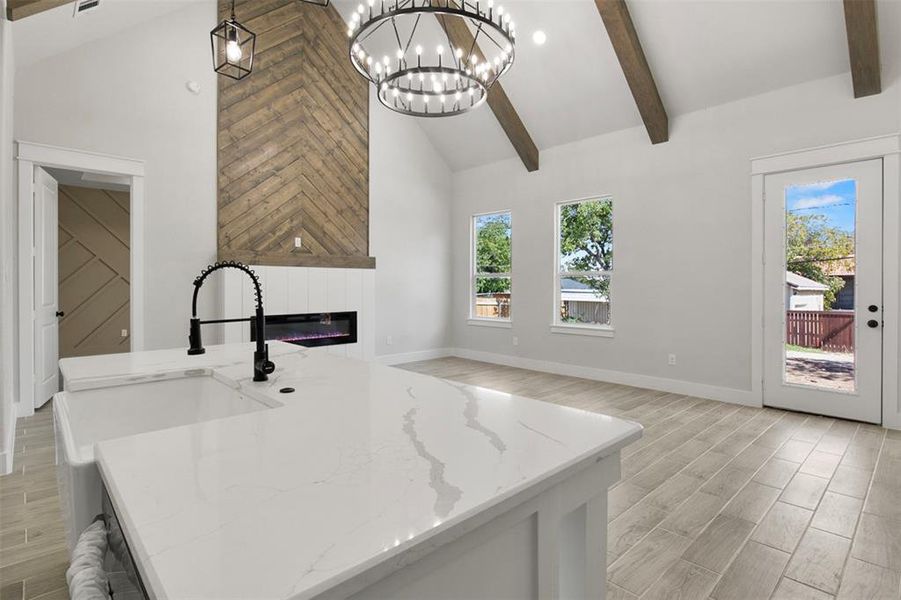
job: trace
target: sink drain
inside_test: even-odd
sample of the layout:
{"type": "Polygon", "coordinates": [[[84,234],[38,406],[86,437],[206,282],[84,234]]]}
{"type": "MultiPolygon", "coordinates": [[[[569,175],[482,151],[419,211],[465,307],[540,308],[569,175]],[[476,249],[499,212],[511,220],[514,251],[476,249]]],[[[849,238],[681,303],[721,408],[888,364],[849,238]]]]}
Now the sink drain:
{"type": "Polygon", "coordinates": [[[284,387],[279,390],[279,392],[284,394],[293,393],[296,389],[292,387],[284,387]]]}

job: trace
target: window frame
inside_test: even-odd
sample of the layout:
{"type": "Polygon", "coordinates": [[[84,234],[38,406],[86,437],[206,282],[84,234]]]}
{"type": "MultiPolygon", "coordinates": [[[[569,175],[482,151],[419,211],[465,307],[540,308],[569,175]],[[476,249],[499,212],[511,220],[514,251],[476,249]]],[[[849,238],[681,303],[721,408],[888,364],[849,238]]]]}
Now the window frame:
{"type": "MultiPolygon", "coordinates": [[[[608,296],[608,310],[612,311],[614,280],[615,269],[595,271],[562,271],[560,242],[561,228],[561,211],[563,207],[588,202],[609,202],[615,211],[613,194],[601,194],[570,200],[556,202],[554,206],[554,234],[553,238],[554,270],[552,317],[550,328],[552,333],[583,335],[599,337],[613,337],[615,329],[613,312],[610,313],[610,320],[608,324],[576,324],[563,322],[560,317],[561,295],[561,279],[576,277],[608,277],[610,282],[608,296]]],[[[612,223],[615,238],[615,226],[616,220],[614,211],[612,223]]]]}
{"type": "Polygon", "coordinates": [[[512,308],[513,270],[513,211],[509,209],[473,213],[470,217],[470,249],[469,270],[470,274],[469,293],[469,307],[468,324],[471,325],[504,328],[512,327],[513,312],[512,308]],[[496,215],[509,215],[510,225],[510,271],[502,273],[478,273],[477,268],[477,236],[476,225],[478,218],[496,215]],[[479,317],[476,312],[477,292],[477,281],[479,278],[510,279],[510,289],[511,303],[508,317],[479,317]]]}

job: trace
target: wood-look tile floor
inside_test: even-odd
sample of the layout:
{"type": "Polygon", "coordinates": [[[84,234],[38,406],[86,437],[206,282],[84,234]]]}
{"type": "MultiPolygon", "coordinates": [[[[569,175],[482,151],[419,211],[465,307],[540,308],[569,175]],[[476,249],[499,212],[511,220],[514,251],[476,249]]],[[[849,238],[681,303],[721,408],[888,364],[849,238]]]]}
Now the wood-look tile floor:
{"type": "MultiPolygon", "coordinates": [[[[608,596],[610,600],[708,599],[723,600],[858,600],[901,599],[901,432],[844,421],[769,409],[754,409],[689,397],[450,358],[403,365],[409,370],[638,421],[645,426],[644,437],[623,451],[623,480],[612,489],[609,500],[608,596]]],[[[0,478],[0,600],[68,598],[64,574],[68,563],[57,493],[50,405],[18,423],[13,474],[0,478]]]]}
{"type": "Polygon", "coordinates": [[[766,408],[755,409],[684,396],[482,363],[458,358],[446,358],[402,365],[408,370],[634,420],[646,427],[642,438],[622,451],[622,479],[610,492],[608,514],[608,599],[613,600],[770,600],[865,600],[901,599],[901,432],[864,424],[766,408]]]}
{"type": "Polygon", "coordinates": [[[58,495],[51,405],[49,404],[31,416],[17,421],[13,474],[0,477],[0,600],[29,599],[51,600],[69,598],[64,572],[69,565],[58,495]]]}

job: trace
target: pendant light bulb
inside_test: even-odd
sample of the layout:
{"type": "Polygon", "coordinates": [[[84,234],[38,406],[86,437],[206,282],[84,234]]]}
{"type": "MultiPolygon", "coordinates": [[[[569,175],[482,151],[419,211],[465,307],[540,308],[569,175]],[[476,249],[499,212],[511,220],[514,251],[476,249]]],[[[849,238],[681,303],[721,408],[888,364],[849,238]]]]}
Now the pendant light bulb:
{"type": "MultiPolygon", "coordinates": [[[[238,42],[238,32],[233,25],[227,31],[226,56],[229,62],[236,63],[240,61],[243,57],[243,53],[239,43],[238,42]]],[[[234,25],[235,21],[235,1],[232,0],[231,7],[231,20],[234,25]]]]}
{"type": "Polygon", "coordinates": [[[230,62],[239,62],[243,57],[243,53],[240,46],[236,40],[229,40],[226,45],[226,56],[230,62]]]}

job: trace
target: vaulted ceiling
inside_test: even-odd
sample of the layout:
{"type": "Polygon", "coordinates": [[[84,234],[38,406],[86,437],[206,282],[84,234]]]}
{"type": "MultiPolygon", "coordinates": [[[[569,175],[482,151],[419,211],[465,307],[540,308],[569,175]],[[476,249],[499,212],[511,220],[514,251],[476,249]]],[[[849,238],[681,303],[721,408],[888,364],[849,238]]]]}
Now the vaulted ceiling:
{"type": "MultiPolygon", "coordinates": [[[[848,94],[865,95],[874,91],[873,70],[857,63],[872,55],[872,15],[863,7],[847,25],[842,0],[626,0],[631,21],[669,122],[668,136],[678,135],[678,116],[697,110],[811,80],[850,72],[849,49],[856,66],[854,83],[848,76],[848,94]]],[[[493,106],[448,119],[418,119],[423,130],[454,171],[517,156],[509,126],[520,120],[528,139],[517,146],[526,169],[534,166],[530,142],[540,150],[604,133],[644,124],[611,39],[599,10],[611,0],[503,0],[515,17],[519,38],[515,67],[500,80],[509,101],[508,120],[503,129],[493,106]],[[547,33],[547,44],[536,47],[531,38],[536,29],[547,33]],[[511,108],[518,119],[509,118],[511,108]]],[[[101,10],[73,22],[71,4],[15,22],[16,60],[20,67],[200,0],[104,0],[101,10]]],[[[898,72],[901,30],[901,1],[877,0],[883,71],[898,72]]],[[[333,0],[340,13],[347,17],[360,0],[333,0]]],[[[844,0],[856,8],[867,4],[867,0],[844,0]]],[[[60,0],[17,0],[21,2],[60,0]]]]}
{"type": "MultiPolygon", "coordinates": [[[[93,12],[74,18],[72,0],[19,0],[15,5],[21,7],[20,17],[13,22],[14,51],[17,68],[22,69],[41,60],[54,56],[86,43],[96,40],[185,7],[198,0],[103,0],[100,8],[93,12]],[[31,14],[29,9],[44,7],[40,13],[31,14]]],[[[10,13],[15,4],[9,3],[10,13]]]]}
{"type": "MultiPolygon", "coordinates": [[[[843,2],[830,0],[627,0],[631,17],[670,121],[678,120],[679,115],[772,90],[850,71],[843,2]]],[[[504,0],[516,19],[519,36],[515,66],[500,81],[539,150],[609,132],[641,125],[642,120],[594,0],[504,0]],[[547,43],[539,48],[530,39],[535,29],[546,32],[547,43]]],[[[453,118],[421,120],[421,126],[455,171],[518,155],[489,110],[480,110],[453,118]]],[[[879,22],[901,20],[901,4],[895,0],[879,1],[879,22]]],[[[337,7],[349,15],[358,0],[337,0],[337,7]]],[[[847,93],[853,93],[850,76],[847,93]]]]}

